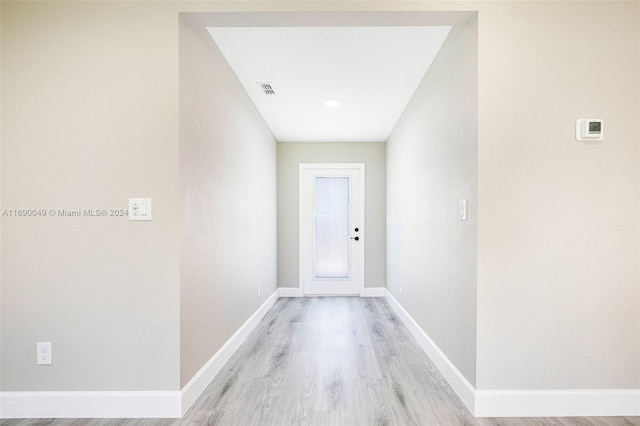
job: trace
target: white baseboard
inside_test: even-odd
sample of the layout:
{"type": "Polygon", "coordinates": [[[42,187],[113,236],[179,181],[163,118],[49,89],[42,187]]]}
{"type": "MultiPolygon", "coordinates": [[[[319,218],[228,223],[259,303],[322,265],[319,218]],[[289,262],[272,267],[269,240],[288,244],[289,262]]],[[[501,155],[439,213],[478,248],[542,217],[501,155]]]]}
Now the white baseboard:
{"type": "MultiPolygon", "coordinates": [[[[385,297],[385,293],[386,289],[383,287],[365,287],[361,293],[360,292],[360,297],[385,297]]],[[[303,289],[299,288],[295,288],[279,287],[279,297],[304,297],[303,289]]]]}
{"type": "Polygon", "coordinates": [[[611,416],[640,416],[640,390],[635,389],[625,390],[617,390],[597,389],[595,390],[546,390],[532,391],[528,390],[496,391],[476,390],[475,415],[477,417],[548,417],[611,416]]]}
{"type": "Polygon", "coordinates": [[[182,415],[185,414],[227,362],[258,324],[279,298],[279,289],[276,290],[258,309],[231,337],[211,358],[194,376],[183,388],[181,392],[182,398],[182,415]]]}
{"type": "Polygon", "coordinates": [[[471,413],[474,413],[475,393],[475,389],[471,384],[438,347],[417,323],[404,309],[387,289],[385,296],[390,305],[402,320],[419,344],[449,383],[454,390],[471,413]]]}
{"type": "Polygon", "coordinates": [[[386,290],[386,298],[390,305],[401,319],[472,414],[476,417],[553,417],[612,416],[640,416],[640,389],[616,390],[605,389],[583,390],[476,390],[445,355],[391,294],[386,290]]]}
{"type": "Polygon", "coordinates": [[[85,392],[73,392],[57,391],[55,392],[0,392],[0,418],[4,419],[15,418],[178,418],[182,417],[181,404],[181,395],[179,391],[169,392],[160,391],[100,392],[91,391],[85,392]]]}
{"type": "Polygon", "coordinates": [[[290,287],[279,287],[279,296],[282,297],[302,297],[304,296],[302,288],[298,287],[294,288],[290,287]]]}
{"type": "Polygon", "coordinates": [[[360,297],[385,297],[386,293],[386,288],[384,287],[364,287],[360,295],[360,297]]]}

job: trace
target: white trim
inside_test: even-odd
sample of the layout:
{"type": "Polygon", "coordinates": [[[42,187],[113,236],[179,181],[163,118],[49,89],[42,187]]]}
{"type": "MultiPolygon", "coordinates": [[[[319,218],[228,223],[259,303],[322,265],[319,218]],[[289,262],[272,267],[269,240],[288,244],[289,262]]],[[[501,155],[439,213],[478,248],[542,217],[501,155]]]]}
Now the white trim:
{"type": "Polygon", "coordinates": [[[13,418],[180,418],[182,414],[180,406],[181,400],[180,391],[96,391],[55,391],[53,392],[0,392],[0,418],[6,419],[13,418]]]}
{"type": "Polygon", "coordinates": [[[619,390],[595,389],[597,390],[544,390],[534,391],[530,390],[488,391],[480,390],[476,391],[476,409],[474,415],[478,417],[554,417],[577,416],[640,416],[640,389],[619,390]]]}
{"type": "Polygon", "coordinates": [[[281,287],[277,290],[279,290],[279,297],[304,297],[303,293],[302,288],[298,287],[293,288],[281,287]]]}
{"type": "Polygon", "coordinates": [[[365,287],[361,289],[360,297],[385,297],[386,293],[386,288],[384,287],[365,287]]]}
{"type": "MultiPolygon", "coordinates": [[[[366,202],[365,198],[366,190],[366,163],[299,163],[299,213],[298,217],[299,227],[299,282],[303,295],[305,294],[304,287],[305,278],[303,265],[304,261],[304,223],[303,219],[304,215],[304,171],[307,169],[358,169],[360,173],[360,198],[361,202],[360,213],[360,220],[361,226],[360,237],[366,242],[366,202]]],[[[358,244],[361,258],[359,272],[360,276],[359,293],[362,294],[365,288],[365,244],[358,244]]]]}
{"type": "Polygon", "coordinates": [[[523,417],[608,416],[640,416],[640,389],[616,390],[605,389],[585,390],[476,390],[408,313],[404,309],[387,289],[385,298],[410,331],[427,354],[472,414],[476,417],[523,417]]]}
{"type": "Polygon", "coordinates": [[[182,389],[182,415],[184,415],[198,398],[249,335],[279,298],[279,289],[276,289],[256,311],[227,341],[192,378],[182,389]]]}
{"type": "Polygon", "coordinates": [[[299,165],[299,213],[298,217],[299,227],[299,255],[298,259],[299,271],[299,287],[304,297],[303,281],[304,283],[304,270],[303,266],[304,258],[304,223],[303,219],[304,215],[304,171],[306,164],[301,162],[299,165]]]}
{"type": "Polygon", "coordinates": [[[470,383],[447,357],[409,314],[404,309],[387,289],[385,296],[390,305],[401,319],[416,339],[418,343],[427,354],[454,390],[471,413],[474,413],[475,389],[470,383]]]}
{"type": "Polygon", "coordinates": [[[358,167],[360,170],[360,217],[361,224],[360,235],[363,242],[364,243],[358,244],[360,251],[360,294],[364,294],[366,276],[365,269],[366,258],[365,257],[366,253],[365,248],[367,239],[366,235],[367,231],[366,214],[366,163],[357,163],[358,167]]]}

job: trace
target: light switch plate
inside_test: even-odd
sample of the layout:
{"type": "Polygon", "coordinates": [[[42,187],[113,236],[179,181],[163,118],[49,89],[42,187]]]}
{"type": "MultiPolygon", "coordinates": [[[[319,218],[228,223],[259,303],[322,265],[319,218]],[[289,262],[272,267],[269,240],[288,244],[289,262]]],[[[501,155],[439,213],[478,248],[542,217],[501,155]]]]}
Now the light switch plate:
{"type": "Polygon", "coordinates": [[[466,199],[460,201],[459,221],[466,221],[468,218],[468,203],[466,199]]]}
{"type": "Polygon", "coordinates": [[[145,220],[149,221],[152,220],[151,198],[129,198],[129,207],[128,212],[130,221],[140,221],[145,220]]]}

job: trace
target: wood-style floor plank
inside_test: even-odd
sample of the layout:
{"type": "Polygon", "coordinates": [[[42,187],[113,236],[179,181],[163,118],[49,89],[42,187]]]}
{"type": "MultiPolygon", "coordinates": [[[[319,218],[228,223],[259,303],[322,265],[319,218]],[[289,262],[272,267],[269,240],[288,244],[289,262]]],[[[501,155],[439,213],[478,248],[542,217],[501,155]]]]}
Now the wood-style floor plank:
{"type": "Polygon", "coordinates": [[[571,418],[475,418],[471,416],[454,392],[383,298],[324,297],[317,298],[280,299],[224,367],[183,419],[21,419],[0,421],[3,426],[27,426],[42,425],[65,426],[168,426],[189,425],[278,426],[299,425],[322,426],[368,425],[377,426],[440,425],[501,426],[640,426],[640,418],[625,417],[571,418]]]}

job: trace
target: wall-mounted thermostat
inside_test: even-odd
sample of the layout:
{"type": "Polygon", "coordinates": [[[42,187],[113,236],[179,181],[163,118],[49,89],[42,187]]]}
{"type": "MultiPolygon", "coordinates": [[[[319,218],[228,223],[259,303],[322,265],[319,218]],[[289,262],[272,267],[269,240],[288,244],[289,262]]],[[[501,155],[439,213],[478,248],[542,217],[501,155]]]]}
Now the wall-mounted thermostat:
{"type": "Polygon", "coordinates": [[[581,141],[599,141],[603,140],[603,119],[578,119],[576,122],[576,140],[581,141]]]}

